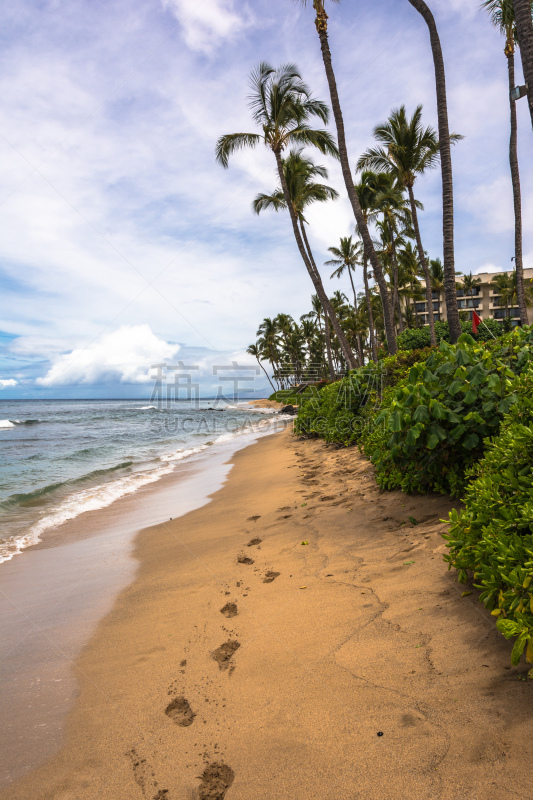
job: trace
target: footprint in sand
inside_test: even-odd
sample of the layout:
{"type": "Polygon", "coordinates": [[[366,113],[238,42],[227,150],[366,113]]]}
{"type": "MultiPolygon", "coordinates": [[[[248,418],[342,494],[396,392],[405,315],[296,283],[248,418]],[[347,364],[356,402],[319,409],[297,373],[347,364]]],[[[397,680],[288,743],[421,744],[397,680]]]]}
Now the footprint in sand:
{"type": "Polygon", "coordinates": [[[157,782],[155,778],[155,773],[145,758],[139,755],[134,748],[126,754],[131,760],[134,778],[135,781],[140,788],[144,797],[154,798],[154,800],[160,800],[167,797],[169,789],[157,790],[157,782]]]}
{"type": "Polygon", "coordinates": [[[235,652],[242,645],[236,640],[229,640],[224,643],[212,653],[212,657],[219,665],[220,670],[226,670],[232,665],[231,660],[235,652]]]}
{"type": "Polygon", "coordinates": [[[225,617],[230,618],[235,617],[238,613],[237,603],[229,602],[220,610],[225,617]]]}
{"type": "Polygon", "coordinates": [[[286,506],[277,509],[278,512],[291,510],[291,508],[290,506],[286,506]]]}
{"type": "Polygon", "coordinates": [[[171,701],[165,710],[165,713],[173,722],[181,727],[188,727],[193,723],[195,715],[192,710],[189,703],[185,697],[181,696],[171,701]]]}
{"type": "Polygon", "coordinates": [[[267,572],[263,580],[264,583],[270,583],[274,581],[280,574],[280,572],[270,571],[268,572],[267,572]]]}
{"type": "Polygon", "coordinates": [[[254,521],[254,522],[258,519],[259,519],[261,515],[254,515],[256,516],[252,516],[248,518],[247,517],[247,521],[254,521]]]}
{"type": "Polygon", "coordinates": [[[321,502],[335,500],[336,498],[336,496],[332,496],[324,495],[326,496],[321,496],[319,499],[321,502]]]}
{"type": "Polygon", "coordinates": [[[261,544],[262,540],[263,539],[258,538],[254,538],[250,540],[247,545],[248,547],[255,546],[261,544]]]}
{"type": "Polygon", "coordinates": [[[254,560],[248,557],[243,554],[239,554],[237,558],[237,563],[241,564],[252,565],[254,562],[254,560]]]}
{"type": "Polygon", "coordinates": [[[224,800],[227,791],[234,781],[234,772],[230,767],[222,763],[215,762],[208,765],[205,769],[201,777],[201,783],[199,789],[199,800],[224,800]]]}

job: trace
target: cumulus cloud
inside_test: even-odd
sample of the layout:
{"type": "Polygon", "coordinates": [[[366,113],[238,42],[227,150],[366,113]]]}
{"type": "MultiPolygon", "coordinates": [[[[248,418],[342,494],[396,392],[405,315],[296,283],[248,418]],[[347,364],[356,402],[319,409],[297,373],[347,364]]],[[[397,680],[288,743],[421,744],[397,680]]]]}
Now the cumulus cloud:
{"type": "Polygon", "coordinates": [[[18,381],[17,381],[13,379],[0,379],[0,389],[11,387],[17,385],[18,381]]]}
{"type": "Polygon", "coordinates": [[[97,340],[83,348],[76,349],[69,353],[59,356],[45,376],[37,379],[36,384],[46,387],[85,384],[96,384],[112,382],[142,384],[150,382],[153,378],[152,365],[173,358],[180,349],[179,345],[159,339],[152,331],[148,324],[132,326],[125,325],[112,333],[103,335],[97,340]]]}
{"type": "Polygon", "coordinates": [[[163,0],[164,7],[170,9],[182,26],[187,44],[191,49],[204,51],[209,50],[218,43],[233,36],[241,31],[251,23],[250,15],[240,15],[235,12],[233,0],[178,0],[163,0]]]}

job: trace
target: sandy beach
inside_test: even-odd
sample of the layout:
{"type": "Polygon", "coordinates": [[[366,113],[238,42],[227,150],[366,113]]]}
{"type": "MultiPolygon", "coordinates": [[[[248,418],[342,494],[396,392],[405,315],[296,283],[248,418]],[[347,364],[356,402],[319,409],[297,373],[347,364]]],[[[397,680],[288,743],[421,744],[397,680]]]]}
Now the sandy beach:
{"type": "Polygon", "coordinates": [[[235,454],[228,480],[207,505],[180,518],[142,531],[136,541],[137,575],[121,594],[74,665],[80,696],[68,718],[64,746],[49,762],[0,794],[2,800],[301,800],[484,800],[526,797],[533,754],[531,685],[518,679],[527,667],[510,667],[510,644],[497,632],[489,615],[442,561],[444,519],[452,504],[446,499],[379,492],[369,464],[355,449],[336,449],[318,441],[299,441],[287,432],[269,436],[235,454]]]}

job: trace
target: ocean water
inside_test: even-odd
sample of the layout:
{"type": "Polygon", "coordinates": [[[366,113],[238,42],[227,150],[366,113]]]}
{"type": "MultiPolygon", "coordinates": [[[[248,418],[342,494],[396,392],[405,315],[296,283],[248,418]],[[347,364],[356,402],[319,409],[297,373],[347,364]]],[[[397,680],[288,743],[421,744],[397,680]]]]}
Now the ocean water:
{"type": "Polygon", "coordinates": [[[233,404],[202,401],[198,403],[174,402],[169,408],[155,406],[145,400],[37,401],[0,401],[0,563],[9,560],[29,546],[45,540],[47,531],[86,512],[111,505],[117,499],[174,471],[181,461],[240,437],[254,437],[259,432],[267,433],[274,423],[282,423],[282,416],[250,408],[245,402],[233,404]]]}

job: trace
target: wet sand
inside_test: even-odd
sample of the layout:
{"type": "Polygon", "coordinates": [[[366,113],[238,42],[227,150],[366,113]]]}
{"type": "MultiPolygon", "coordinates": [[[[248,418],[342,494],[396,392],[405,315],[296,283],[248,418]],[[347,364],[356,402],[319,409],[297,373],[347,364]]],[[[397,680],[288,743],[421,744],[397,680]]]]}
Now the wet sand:
{"type": "Polygon", "coordinates": [[[134,582],[123,591],[74,666],[80,695],[68,719],[64,748],[46,764],[0,794],[1,800],[103,800],[224,800],[395,800],[399,795],[414,800],[497,800],[527,797],[533,750],[531,732],[532,684],[517,679],[528,667],[509,668],[511,644],[503,639],[473,593],[467,596],[443,562],[442,522],[452,504],[443,497],[410,498],[398,493],[379,493],[367,462],[354,450],[336,450],[320,442],[299,442],[289,434],[276,434],[236,453],[227,483],[207,505],[176,520],[140,532],[134,551],[140,565],[134,582]]]}

